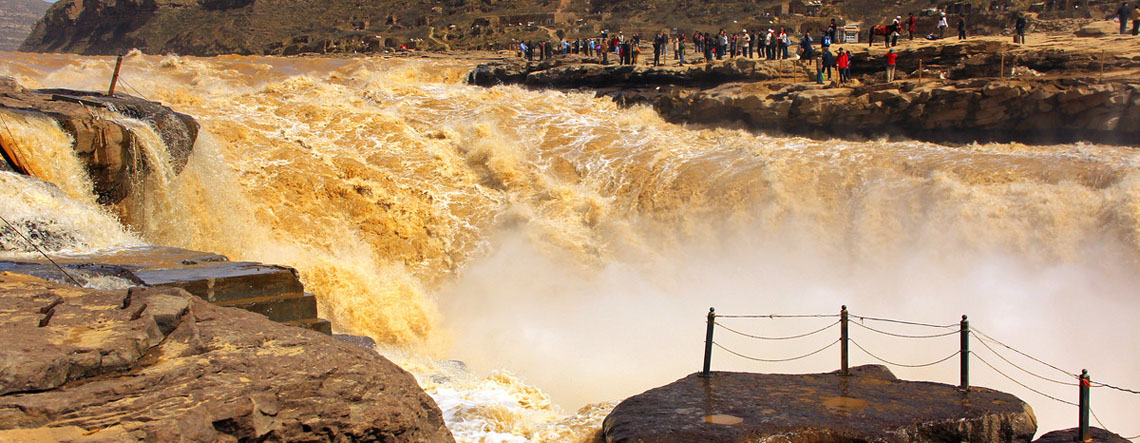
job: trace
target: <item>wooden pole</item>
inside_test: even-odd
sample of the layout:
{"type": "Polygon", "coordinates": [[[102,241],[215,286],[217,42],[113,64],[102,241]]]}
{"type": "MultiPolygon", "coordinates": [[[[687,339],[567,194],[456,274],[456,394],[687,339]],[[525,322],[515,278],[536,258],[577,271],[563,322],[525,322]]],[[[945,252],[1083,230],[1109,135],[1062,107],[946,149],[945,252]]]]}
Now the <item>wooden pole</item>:
{"type": "Polygon", "coordinates": [[[922,60],[919,60],[918,69],[918,84],[921,85],[923,81],[923,65],[922,60]]]}
{"type": "Polygon", "coordinates": [[[123,56],[119,55],[117,58],[113,74],[107,95],[113,96],[115,88],[119,74],[122,62],[123,56]]]}
{"type": "Polygon", "coordinates": [[[1104,60],[1105,54],[1103,50],[1100,57],[1100,82],[1103,82],[1104,74],[1104,60]]]}

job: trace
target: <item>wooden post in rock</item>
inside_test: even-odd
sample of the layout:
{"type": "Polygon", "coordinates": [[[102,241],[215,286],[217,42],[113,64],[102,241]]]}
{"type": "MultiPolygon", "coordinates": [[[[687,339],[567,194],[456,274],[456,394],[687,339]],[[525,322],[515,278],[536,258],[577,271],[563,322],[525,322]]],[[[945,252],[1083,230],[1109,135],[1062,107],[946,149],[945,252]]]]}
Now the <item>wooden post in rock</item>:
{"type": "Polygon", "coordinates": [[[1104,61],[1105,53],[1103,50],[1100,57],[1100,74],[1099,81],[1103,83],[1104,77],[1104,61]]]}
{"type": "Polygon", "coordinates": [[[123,55],[118,55],[115,66],[110,84],[107,95],[109,96],[113,96],[118,77],[119,77],[120,68],[122,63],[123,55]]]}

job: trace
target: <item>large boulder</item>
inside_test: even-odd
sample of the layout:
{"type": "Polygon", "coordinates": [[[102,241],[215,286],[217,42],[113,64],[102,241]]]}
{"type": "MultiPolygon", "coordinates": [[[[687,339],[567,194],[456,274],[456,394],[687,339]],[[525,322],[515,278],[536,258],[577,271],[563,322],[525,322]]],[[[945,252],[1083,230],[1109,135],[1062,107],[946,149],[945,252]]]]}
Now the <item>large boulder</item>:
{"type": "Polygon", "coordinates": [[[1028,405],[1012,395],[984,388],[971,387],[967,392],[946,384],[898,380],[883,366],[854,367],[850,376],[841,376],[835,373],[794,375],[714,372],[707,378],[694,374],[622,401],[604,421],[603,431],[606,442],[753,442],[757,441],[824,442],[878,441],[887,442],[1029,442],[1036,430],[1036,419],[1028,405]]]}
{"type": "Polygon", "coordinates": [[[236,309],[217,307],[175,288],[100,291],[57,285],[33,277],[0,273],[0,380],[0,441],[266,441],[452,441],[437,405],[419,387],[412,376],[373,351],[312,331],[278,324],[259,315],[236,309]]]}

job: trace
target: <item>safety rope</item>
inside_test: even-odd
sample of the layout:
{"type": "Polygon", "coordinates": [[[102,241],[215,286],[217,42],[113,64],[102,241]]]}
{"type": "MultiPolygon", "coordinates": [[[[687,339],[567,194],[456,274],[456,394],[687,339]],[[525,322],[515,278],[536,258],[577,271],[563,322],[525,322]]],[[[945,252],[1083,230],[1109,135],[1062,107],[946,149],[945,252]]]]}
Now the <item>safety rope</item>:
{"type": "Polygon", "coordinates": [[[878,333],[895,337],[915,339],[923,339],[944,337],[959,334],[961,330],[956,330],[944,333],[928,335],[915,335],[901,334],[884,331],[868,326],[858,322],[853,322],[852,324],[869,330],[878,333]]]}
{"type": "Polygon", "coordinates": [[[932,366],[946,361],[961,353],[961,351],[956,351],[948,356],[933,362],[922,364],[904,364],[892,362],[881,358],[870,352],[853,340],[848,340],[853,344],[869,356],[879,361],[890,365],[908,368],[919,368],[932,366]]]}
{"type": "Polygon", "coordinates": [[[775,337],[759,336],[746,333],[730,328],[718,322],[714,322],[714,324],[726,330],[745,337],[762,340],[770,340],[774,341],[779,340],[788,340],[802,338],[810,336],[824,331],[840,323],[837,321],[820,329],[818,329],[807,333],[791,336],[775,337]]]}
{"type": "Polygon", "coordinates": [[[1028,374],[1040,379],[1054,383],[1069,386],[1079,386],[1079,383],[1062,381],[1049,378],[1032,372],[1014,363],[1000,354],[989,345],[986,340],[982,339],[980,336],[974,335],[982,345],[991,351],[995,355],[1010,365],[1028,374]]]}
{"type": "MultiPolygon", "coordinates": [[[[1091,414],[1098,424],[1100,425],[1101,429],[1108,431],[1108,429],[1099,418],[1095,413],[1095,412],[1090,406],[1089,410],[1091,414]]],[[[1129,440],[1134,440],[1140,438],[1140,433],[1135,436],[1127,437],[1123,437],[1124,439],[1129,440]]]]}
{"type": "Polygon", "coordinates": [[[824,347],[810,353],[795,357],[780,359],[765,359],[744,355],[731,350],[715,342],[712,343],[719,348],[734,355],[745,359],[754,361],[772,363],[793,361],[809,357],[819,353],[837,344],[841,340],[837,339],[824,347]]]}
{"type": "Polygon", "coordinates": [[[849,314],[849,318],[857,318],[861,320],[864,320],[886,322],[909,325],[936,328],[950,328],[959,326],[958,323],[947,325],[938,325],[926,323],[905,321],[901,320],[883,318],[860,316],[849,314]]]}
{"type": "Polygon", "coordinates": [[[1062,369],[1016,349],[997,340],[976,328],[971,328],[971,332],[974,334],[989,340],[994,343],[1006,348],[1034,361],[1041,364],[1049,367],[1062,373],[1074,378],[1078,378],[1079,375],[1062,369]]]}
{"type": "Polygon", "coordinates": [[[771,319],[784,318],[838,318],[840,314],[813,314],[791,315],[772,314],[758,315],[721,315],[717,314],[715,318],[767,318],[771,319]]]}
{"type": "Polygon", "coordinates": [[[1047,398],[1072,406],[1079,406],[1078,404],[1060,399],[1032,388],[1024,384],[1001,371],[983,359],[974,352],[970,351],[971,354],[980,361],[1001,375],[1024,388],[1047,398]]]}

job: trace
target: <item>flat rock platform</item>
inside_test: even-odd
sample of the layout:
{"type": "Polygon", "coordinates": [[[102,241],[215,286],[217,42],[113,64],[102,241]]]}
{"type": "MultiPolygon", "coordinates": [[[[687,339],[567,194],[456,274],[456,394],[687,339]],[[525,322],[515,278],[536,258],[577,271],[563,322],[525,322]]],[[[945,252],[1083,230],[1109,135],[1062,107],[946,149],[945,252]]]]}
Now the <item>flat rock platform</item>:
{"type": "Polygon", "coordinates": [[[948,384],[900,380],[884,367],[872,365],[852,368],[850,376],[841,376],[836,373],[790,375],[728,372],[713,372],[706,378],[697,373],[630,398],[620,403],[604,421],[603,431],[606,442],[844,442],[867,441],[892,442],[987,442],[1030,441],[1036,431],[1036,420],[1029,405],[1012,395],[984,388],[971,387],[967,392],[948,384]]]}

